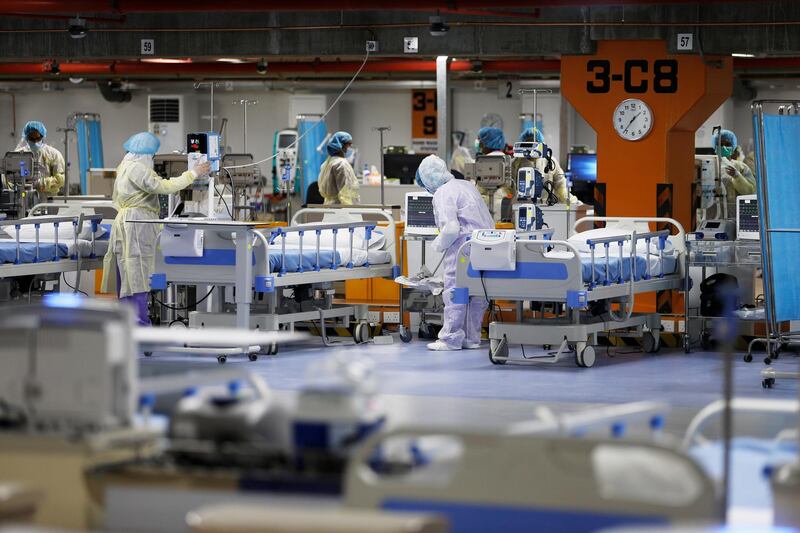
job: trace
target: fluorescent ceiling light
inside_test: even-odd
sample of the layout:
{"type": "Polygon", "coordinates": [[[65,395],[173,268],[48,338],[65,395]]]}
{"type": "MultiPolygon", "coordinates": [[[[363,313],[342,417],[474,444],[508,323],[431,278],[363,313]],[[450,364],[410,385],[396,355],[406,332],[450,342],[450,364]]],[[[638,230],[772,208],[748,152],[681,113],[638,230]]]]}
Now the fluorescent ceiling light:
{"type": "Polygon", "coordinates": [[[215,60],[218,62],[230,63],[237,64],[246,63],[247,61],[242,59],[236,58],[219,58],[215,60]]]}
{"type": "Polygon", "coordinates": [[[149,63],[164,64],[179,64],[192,63],[191,59],[164,58],[163,58],[146,58],[141,60],[141,62],[149,63]]]}
{"type": "Polygon", "coordinates": [[[734,53],[730,54],[734,57],[741,58],[752,58],[756,56],[754,54],[744,53],[734,53]]]}

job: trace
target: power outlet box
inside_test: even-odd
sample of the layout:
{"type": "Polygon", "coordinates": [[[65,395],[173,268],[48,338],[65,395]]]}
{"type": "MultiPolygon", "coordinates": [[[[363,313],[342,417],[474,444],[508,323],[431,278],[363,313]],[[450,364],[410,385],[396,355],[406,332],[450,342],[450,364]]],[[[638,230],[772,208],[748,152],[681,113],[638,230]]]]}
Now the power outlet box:
{"type": "Polygon", "coordinates": [[[384,323],[389,324],[398,324],[400,321],[400,312],[384,312],[384,323]]]}
{"type": "Polygon", "coordinates": [[[378,311],[369,311],[368,314],[368,322],[372,324],[377,324],[381,322],[381,313],[378,311]]]}
{"type": "Polygon", "coordinates": [[[663,332],[670,333],[674,333],[675,331],[675,321],[671,320],[662,320],[661,322],[662,330],[663,332]]]}
{"type": "Polygon", "coordinates": [[[374,40],[370,40],[366,41],[366,51],[371,52],[369,53],[374,53],[379,51],[379,45],[378,41],[374,40]]]}

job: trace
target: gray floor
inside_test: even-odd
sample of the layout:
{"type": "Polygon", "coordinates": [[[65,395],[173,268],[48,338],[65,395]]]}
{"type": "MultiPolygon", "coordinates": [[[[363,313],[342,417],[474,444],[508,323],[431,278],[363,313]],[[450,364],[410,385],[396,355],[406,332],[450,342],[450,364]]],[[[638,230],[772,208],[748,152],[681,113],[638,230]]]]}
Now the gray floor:
{"type": "MultiPolygon", "coordinates": [[[[431,352],[426,350],[425,343],[415,340],[408,344],[347,346],[326,348],[316,338],[301,344],[283,347],[276,357],[261,357],[257,362],[231,357],[226,365],[240,365],[263,376],[273,389],[294,390],[302,386],[307,366],[327,355],[343,353],[368,357],[374,361],[380,390],[387,394],[403,395],[589,404],[598,403],[619,403],[647,399],[664,401],[678,407],[701,407],[721,397],[723,360],[721,354],[706,352],[684,354],[682,350],[663,350],[657,355],[647,355],[630,348],[597,349],[597,365],[588,369],[576,367],[571,358],[558,364],[541,364],[533,366],[497,366],[490,363],[486,349],[454,352],[431,352]]],[[[734,366],[735,391],[737,395],[770,398],[797,397],[797,380],[778,380],[774,389],[763,390],[759,373],[764,366],[759,355],[753,363],[744,363],[737,353],[734,366]]],[[[214,356],[192,356],[168,354],[156,354],[141,361],[142,374],[147,375],[189,368],[215,368],[219,366],[214,356]]],[[[799,363],[795,355],[787,354],[773,364],[778,369],[797,370],[799,363]]],[[[544,355],[544,351],[527,348],[526,356],[544,355]]]]}

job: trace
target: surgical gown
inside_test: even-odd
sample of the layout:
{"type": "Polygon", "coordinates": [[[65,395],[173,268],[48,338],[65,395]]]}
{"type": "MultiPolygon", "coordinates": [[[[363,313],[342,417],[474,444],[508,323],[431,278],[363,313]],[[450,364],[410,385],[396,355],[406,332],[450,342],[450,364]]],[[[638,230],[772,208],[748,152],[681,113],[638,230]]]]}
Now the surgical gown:
{"type": "Polygon", "coordinates": [[[321,167],[318,179],[319,192],[323,196],[325,204],[332,204],[351,205],[358,202],[359,198],[359,184],[353,168],[347,160],[340,156],[329,156],[321,167]]]}
{"type": "Polygon", "coordinates": [[[109,248],[104,258],[104,267],[102,285],[104,292],[110,292],[110,284],[118,267],[120,276],[119,296],[123,298],[150,291],[150,278],[154,271],[156,241],[161,229],[161,224],[132,223],[131,220],[158,219],[160,214],[159,195],[173,194],[189,186],[196,178],[193,171],[184,172],[181,176],[167,180],[162,178],[145,162],[149,156],[137,156],[129,153],[117,168],[113,194],[113,203],[118,212],[111,229],[109,248]]]}
{"type": "Polygon", "coordinates": [[[437,226],[441,229],[456,222],[459,228],[459,236],[444,252],[443,271],[445,309],[443,319],[443,325],[438,338],[452,348],[460,349],[463,342],[479,343],[481,338],[481,327],[488,303],[483,296],[471,296],[468,304],[455,304],[452,299],[452,290],[455,286],[456,280],[457,254],[460,247],[476,229],[494,229],[494,223],[486,205],[475,186],[469,181],[452,179],[437,189],[433,197],[433,206],[437,226]]]}

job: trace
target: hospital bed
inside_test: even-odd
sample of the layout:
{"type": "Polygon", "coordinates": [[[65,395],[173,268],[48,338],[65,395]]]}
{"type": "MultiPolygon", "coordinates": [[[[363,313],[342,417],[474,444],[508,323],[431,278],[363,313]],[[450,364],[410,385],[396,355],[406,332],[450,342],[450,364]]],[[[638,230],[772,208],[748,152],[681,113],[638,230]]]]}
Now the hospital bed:
{"type": "Polygon", "coordinates": [[[102,268],[102,260],[108,246],[108,232],[101,226],[102,214],[77,214],[64,216],[54,215],[38,216],[16,220],[0,221],[0,279],[22,276],[43,275],[93,270],[102,268]]]}
{"type": "MultiPolygon", "coordinates": [[[[358,343],[369,339],[367,304],[341,305],[333,303],[334,282],[357,279],[390,278],[397,272],[397,256],[395,248],[396,225],[392,215],[380,209],[353,207],[336,209],[312,208],[298,210],[288,227],[275,227],[264,223],[182,218],[135,222],[165,224],[157,245],[155,274],[151,282],[152,289],[164,289],[174,284],[217,287],[210,310],[189,312],[189,327],[229,326],[270,331],[293,329],[297,323],[320,321],[323,340],[328,343],[324,333],[325,320],[338,321],[347,327],[353,317],[358,323],[352,335],[358,343]],[[303,223],[310,217],[322,218],[321,222],[303,223]],[[232,297],[225,289],[230,287],[234,288],[232,297]]],[[[273,345],[266,353],[273,355],[278,351],[273,345]]]]}
{"type": "Polygon", "coordinates": [[[691,457],[672,446],[657,441],[584,437],[579,438],[543,433],[509,435],[477,430],[468,431],[438,428],[399,428],[375,435],[359,450],[349,464],[345,485],[345,502],[348,507],[404,512],[434,513],[447,518],[452,532],[459,533],[486,531],[520,532],[535,531],[595,531],[614,526],[635,526],[714,522],[719,515],[717,493],[712,481],[691,457]],[[414,466],[409,469],[384,468],[380,453],[398,439],[416,442],[414,466]]]}
{"type": "Polygon", "coordinates": [[[543,231],[520,235],[516,239],[516,259],[512,270],[475,270],[470,259],[470,240],[463,244],[458,253],[456,288],[454,294],[455,301],[466,302],[469,296],[483,296],[488,300],[509,300],[517,302],[517,322],[492,321],[489,326],[490,359],[494,364],[557,362],[567,357],[573,344],[577,366],[590,367],[595,363],[594,347],[600,334],[615,331],[642,338],[645,351],[654,352],[659,349],[660,316],[656,313],[633,313],[636,295],[669,290],[683,290],[685,286],[685,231],[677,221],[666,218],[585,217],[575,224],[576,234],[566,241],[546,239],[543,231]],[[510,344],[531,344],[560,346],[554,356],[509,358],[510,344]],[[543,314],[538,318],[521,319],[523,303],[527,301],[556,303],[567,311],[554,317],[543,314]],[[577,233],[579,226],[596,222],[605,223],[605,228],[577,233]],[[650,225],[666,224],[672,228],[652,232],[650,225]],[[612,310],[612,304],[619,304],[619,311],[612,310]]]}

